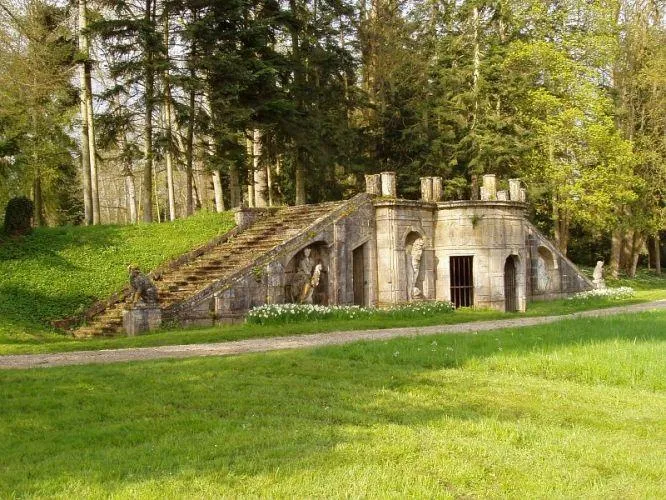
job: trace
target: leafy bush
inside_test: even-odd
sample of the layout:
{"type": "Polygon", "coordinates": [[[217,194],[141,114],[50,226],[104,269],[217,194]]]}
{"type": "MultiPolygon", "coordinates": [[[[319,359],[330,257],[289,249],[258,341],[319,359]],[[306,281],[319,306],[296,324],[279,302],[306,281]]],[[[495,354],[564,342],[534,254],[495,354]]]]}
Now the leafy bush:
{"type": "Polygon", "coordinates": [[[250,324],[258,324],[262,325],[292,323],[308,321],[327,320],[345,320],[375,318],[385,318],[406,319],[436,314],[453,312],[454,308],[453,304],[449,302],[417,302],[384,309],[370,308],[364,308],[357,306],[328,306],[305,304],[277,304],[260,306],[251,310],[246,316],[246,322],[250,324]]]}
{"type": "Polygon", "coordinates": [[[619,300],[633,297],[635,294],[634,289],[630,287],[620,287],[616,288],[595,289],[588,291],[578,293],[568,298],[571,300],[588,300],[594,298],[604,298],[612,300],[619,300]]]}
{"type": "Polygon", "coordinates": [[[34,206],[31,200],[26,197],[15,197],[8,202],[5,213],[5,232],[10,235],[20,235],[29,233],[32,228],[32,220],[34,212],[34,206]]]}

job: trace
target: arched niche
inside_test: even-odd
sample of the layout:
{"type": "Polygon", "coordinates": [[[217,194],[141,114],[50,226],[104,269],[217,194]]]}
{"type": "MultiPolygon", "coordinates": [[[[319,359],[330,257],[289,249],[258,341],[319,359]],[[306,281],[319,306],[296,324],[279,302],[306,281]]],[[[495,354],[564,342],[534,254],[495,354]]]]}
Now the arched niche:
{"type": "Polygon", "coordinates": [[[329,305],[329,268],[330,264],[329,247],[326,242],[315,242],[303,248],[294,255],[285,268],[285,287],[284,296],[287,303],[309,303],[321,305],[329,305]]]}
{"type": "Polygon", "coordinates": [[[424,236],[420,232],[412,231],[406,235],[404,243],[405,273],[406,293],[408,300],[418,300],[423,298],[423,284],[425,273],[425,249],[426,241],[424,236]]]}
{"type": "Polygon", "coordinates": [[[555,286],[557,272],[555,258],[552,252],[544,246],[539,246],[537,250],[536,265],[534,270],[533,285],[534,288],[537,293],[547,293],[553,290],[555,286]]]}

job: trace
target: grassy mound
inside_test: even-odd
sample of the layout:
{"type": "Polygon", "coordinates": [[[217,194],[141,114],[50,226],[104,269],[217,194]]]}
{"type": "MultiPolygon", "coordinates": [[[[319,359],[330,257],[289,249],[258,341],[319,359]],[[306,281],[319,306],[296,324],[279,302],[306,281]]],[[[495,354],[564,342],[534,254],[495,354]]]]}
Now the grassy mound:
{"type": "Polygon", "coordinates": [[[189,218],[171,223],[124,226],[67,227],[38,229],[25,238],[4,241],[0,247],[0,338],[19,338],[38,333],[47,334],[49,321],[81,312],[96,300],[105,298],[124,286],[127,281],[127,264],[134,263],[144,270],[149,270],[202,244],[234,227],[232,213],[201,213],[189,218]]]}
{"type": "Polygon", "coordinates": [[[0,372],[0,497],[145,498],[215,497],[340,498],[664,498],[666,470],[666,312],[592,319],[475,335],[450,335],[365,342],[319,349],[246,356],[0,372]]]}

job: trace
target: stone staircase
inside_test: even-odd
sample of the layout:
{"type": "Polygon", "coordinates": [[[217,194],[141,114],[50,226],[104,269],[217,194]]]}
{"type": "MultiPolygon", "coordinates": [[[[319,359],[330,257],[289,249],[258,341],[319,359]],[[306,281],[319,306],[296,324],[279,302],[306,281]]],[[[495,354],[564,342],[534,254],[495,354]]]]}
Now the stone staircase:
{"type": "MultiPolygon", "coordinates": [[[[200,255],[187,263],[161,273],[154,281],[158,289],[160,307],[165,311],[186,300],[212,284],[229,277],[239,270],[248,266],[261,257],[286,241],[300,234],[320,219],[347,202],[331,202],[317,205],[308,205],[280,208],[261,218],[232,237],[216,245],[210,246],[200,255]]],[[[108,336],[116,335],[122,331],[122,316],[126,303],[123,299],[111,304],[81,327],[74,331],[75,337],[108,336]]]]}

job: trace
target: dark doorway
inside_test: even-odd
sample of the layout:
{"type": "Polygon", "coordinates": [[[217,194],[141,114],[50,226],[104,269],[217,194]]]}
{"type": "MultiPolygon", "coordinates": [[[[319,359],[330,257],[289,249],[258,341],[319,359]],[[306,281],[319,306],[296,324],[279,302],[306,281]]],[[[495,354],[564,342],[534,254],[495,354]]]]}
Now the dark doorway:
{"type": "Polygon", "coordinates": [[[509,256],[506,260],[504,268],[504,284],[505,306],[505,312],[514,312],[518,311],[517,304],[516,269],[514,256],[509,256]]]}
{"type": "Polygon", "coordinates": [[[456,256],[450,258],[451,300],[456,308],[461,307],[472,307],[474,302],[473,292],[474,294],[473,271],[473,256],[456,256]]]}
{"type": "Polygon", "coordinates": [[[365,245],[362,245],[353,250],[353,296],[354,304],[364,307],[366,306],[365,293],[365,287],[366,283],[365,276],[365,262],[364,253],[365,245]]]}

